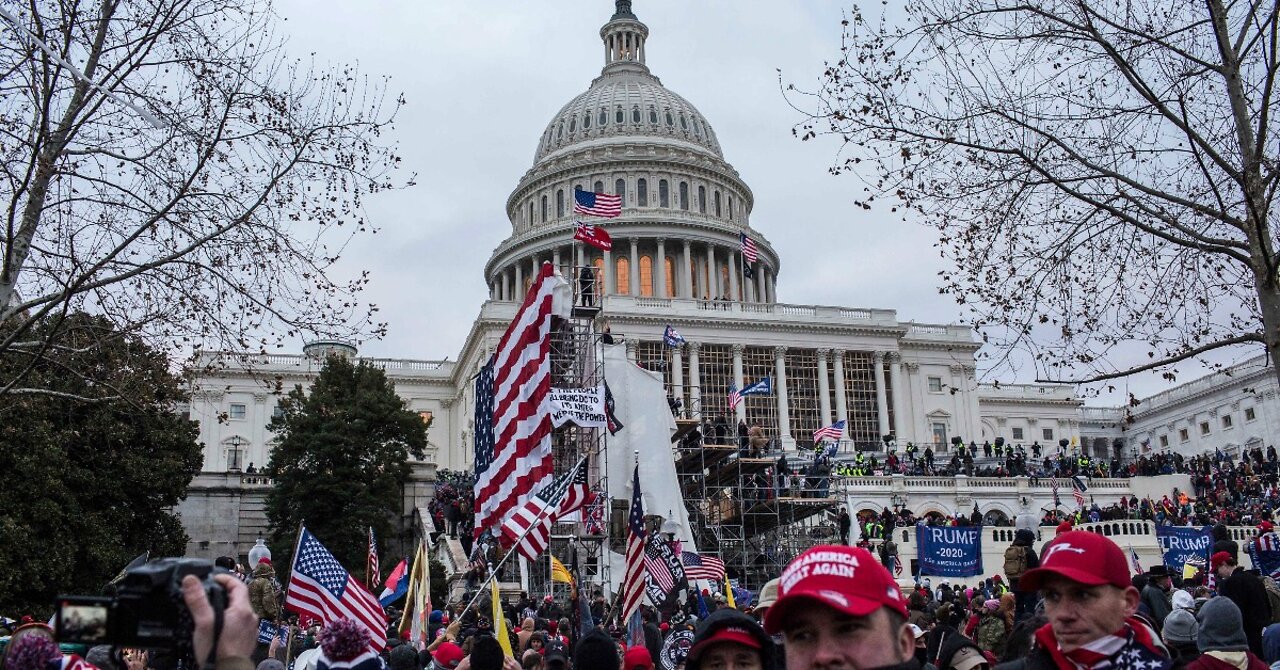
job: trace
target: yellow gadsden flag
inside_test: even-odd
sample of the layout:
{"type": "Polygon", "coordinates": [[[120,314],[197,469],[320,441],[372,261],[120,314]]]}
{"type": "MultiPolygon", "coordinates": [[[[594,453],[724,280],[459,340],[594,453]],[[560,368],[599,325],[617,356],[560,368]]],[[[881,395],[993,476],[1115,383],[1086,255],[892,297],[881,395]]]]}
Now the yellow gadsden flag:
{"type": "Polygon", "coordinates": [[[558,582],[572,585],[574,582],[572,575],[560,561],[555,556],[550,556],[551,570],[551,578],[553,582],[558,582]]]}
{"type": "Polygon", "coordinates": [[[505,656],[515,658],[511,648],[509,634],[500,602],[498,585],[496,580],[491,580],[492,606],[492,618],[495,635],[505,656]]]}
{"type": "Polygon", "coordinates": [[[733,609],[737,609],[737,608],[733,592],[732,584],[726,575],[725,579],[726,593],[726,601],[729,608],[733,609]]]}

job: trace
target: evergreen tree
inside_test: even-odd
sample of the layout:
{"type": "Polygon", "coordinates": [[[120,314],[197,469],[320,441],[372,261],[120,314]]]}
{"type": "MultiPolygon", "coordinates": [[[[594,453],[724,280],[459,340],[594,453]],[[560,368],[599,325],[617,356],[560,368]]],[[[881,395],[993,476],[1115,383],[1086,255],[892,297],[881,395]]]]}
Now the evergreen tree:
{"type": "Polygon", "coordinates": [[[373,526],[379,537],[393,537],[392,520],[401,514],[403,487],[410,475],[409,456],[423,457],[427,426],[418,414],[409,410],[382,370],[363,362],[355,365],[343,357],[331,356],[307,393],[298,385],[279,403],[280,411],[268,427],[279,436],[266,471],[276,482],[267,499],[267,512],[277,573],[283,573],[290,562],[299,526],[303,522],[357,578],[362,579],[367,549],[367,528],[373,526]]]}
{"type": "MultiPolygon", "coordinates": [[[[188,539],[178,518],[168,510],[185,496],[188,485],[203,463],[196,424],[174,411],[186,401],[185,386],[171,371],[167,357],[133,335],[121,333],[106,319],[79,313],[40,319],[23,339],[52,345],[38,355],[0,357],[0,374],[44,389],[41,393],[12,395],[0,404],[0,569],[0,609],[8,614],[31,613],[41,620],[48,617],[57,593],[96,595],[136,555],[149,550],[154,557],[183,555],[188,539]],[[104,398],[86,403],[85,397],[104,398]]],[[[10,327],[0,327],[0,337],[14,333],[10,327]]]]}

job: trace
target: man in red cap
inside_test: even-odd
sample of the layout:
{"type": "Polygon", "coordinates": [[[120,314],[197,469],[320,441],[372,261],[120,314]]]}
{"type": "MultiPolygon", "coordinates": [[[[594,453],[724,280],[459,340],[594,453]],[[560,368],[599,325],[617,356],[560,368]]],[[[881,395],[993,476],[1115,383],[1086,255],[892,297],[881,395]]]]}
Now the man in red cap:
{"type": "Polygon", "coordinates": [[[861,548],[829,545],[811,548],[789,563],[780,577],[777,600],[766,612],[764,623],[766,633],[783,635],[787,670],[811,670],[815,668],[846,668],[851,669],[893,667],[914,670],[921,666],[914,656],[916,638],[907,622],[907,604],[895,580],[872,554],[861,548]]]}
{"type": "Polygon", "coordinates": [[[1025,572],[1019,582],[1019,589],[1039,591],[1049,623],[1035,632],[1033,649],[1025,660],[1026,669],[1057,668],[1068,670],[1085,670],[1093,668],[1140,668],[1144,670],[1168,669],[1171,665],[1167,652],[1152,629],[1135,616],[1141,596],[1131,583],[1129,566],[1123,551],[1107,537],[1086,531],[1069,531],[1060,534],[1043,549],[1040,567],[1025,572]]]}

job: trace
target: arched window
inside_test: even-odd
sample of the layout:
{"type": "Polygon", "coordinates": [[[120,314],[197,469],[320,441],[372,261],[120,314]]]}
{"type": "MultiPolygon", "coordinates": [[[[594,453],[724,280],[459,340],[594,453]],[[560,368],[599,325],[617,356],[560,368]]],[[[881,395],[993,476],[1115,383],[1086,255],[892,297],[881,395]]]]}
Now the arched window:
{"type": "Polygon", "coordinates": [[[685,117],[682,112],[679,116],[680,127],[684,130],[688,130],[688,125],[685,117]]]}
{"type": "Polygon", "coordinates": [[[638,206],[647,207],[648,205],[647,180],[641,177],[637,182],[637,192],[638,206]]]}
{"type": "Polygon", "coordinates": [[[604,288],[604,262],[602,257],[597,257],[592,262],[592,264],[595,269],[595,288],[597,299],[603,294],[604,288]]]}
{"type": "Polygon", "coordinates": [[[591,119],[590,112],[586,112],[588,113],[584,113],[582,125],[584,131],[590,128],[591,124],[591,119]]]}
{"type": "Polygon", "coordinates": [[[722,216],[721,203],[721,194],[718,190],[713,193],[713,197],[714,215],[718,217],[722,216]]]}
{"type": "Polygon", "coordinates": [[[663,179],[659,181],[659,206],[665,208],[670,208],[670,197],[668,184],[667,180],[663,179]]]}
{"type": "Polygon", "coordinates": [[[695,258],[690,269],[691,275],[691,279],[692,297],[697,298],[702,296],[701,287],[705,276],[702,270],[702,266],[695,258]]]}
{"type": "Polygon", "coordinates": [[[615,182],[615,194],[622,198],[623,205],[627,204],[626,203],[625,193],[626,191],[625,180],[621,179],[617,179],[615,182]]]}
{"type": "Polygon", "coordinates": [[[659,121],[657,112],[654,106],[650,105],[649,108],[649,120],[651,124],[658,124],[659,121]]]}
{"type": "Polygon", "coordinates": [[[576,127],[577,121],[576,116],[570,118],[569,126],[568,130],[571,134],[576,131],[576,127]]]}
{"type": "Polygon", "coordinates": [[[534,202],[531,200],[528,204],[528,212],[527,223],[532,226],[534,222],[534,202]]]}
{"type": "Polygon", "coordinates": [[[666,283],[665,287],[667,295],[662,297],[671,298],[675,296],[675,288],[676,280],[674,259],[670,256],[666,256],[664,263],[665,267],[666,283]]]}
{"type": "Polygon", "coordinates": [[[603,183],[602,181],[595,181],[593,187],[594,193],[604,193],[603,183]]]}
{"type": "Polygon", "coordinates": [[[730,295],[731,289],[729,281],[729,269],[727,265],[720,265],[720,286],[722,295],[727,297],[731,300],[736,300],[737,296],[730,295]]]}
{"type": "Polygon", "coordinates": [[[682,181],[679,185],[679,208],[686,211],[689,209],[689,192],[688,183],[682,181]]]}
{"type": "Polygon", "coordinates": [[[641,114],[639,106],[633,106],[632,115],[632,122],[638,125],[641,121],[641,114]]]}
{"type": "Polygon", "coordinates": [[[733,222],[734,219],[734,208],[732,195],[731,194],[727,196],[727,203],[728,219],[733,222]]]}
{"type": "Polygon", "coordinates": [[[615,118],[616,123],[620,124],[625,121],[625,117],[623,108],[620,105],[616,107],[615,118]]]}
{"type": "Polygon", "coordinates": [[[639,260],[640,288],[639,295],[646,297],[651,297],[654,295],[653,274],[653,257],[646,255],[642,255],[639,260]]]}
{"type": "Polygon", "coordinates": [[[544,223],[547,221],[548,213],[548,199],[546,195],[542,195],[541,198],[541,222],[544,223]]]}
{"type": "Polygon", "coordinates": [[[563,121],[560,121],[557,127],[557,131],[556,138],[558,140],[562,139],[564,131],[564,125],[563,121]]]}
{"type": "Polygon", "coordinates": [[[620,295],[628,295],[631,293],[630,276],[630,263],[628,258],[624,256],[619,258],[615,261],[616,275],[616,293],[620,295]]]}
{"type": "Polygon", "coordinates": [[[707,214],[706,191],[705,186],[699,185],[698,190],[698,209],[701,214],[707,214]]]}
{"type": "Polygon", "coordinates": [[[602,126],[606,125],[608,122],[608,115],[606,109],[602,107],[599,111],[598,115],[599,125],[602,126]]]}
{"type": "Polygon", "coordinates": [[[565,215],[565,202],[563,189],[558,189],[556,193],[556,214],[557,218],[563,218],[565,215]]]}
{"type": "Polygon", "coordinates": [[[668,109],[665,113],[665,118],[667,126],[671,127],[674,126],[674,120],[671,113],[668,109]]]}

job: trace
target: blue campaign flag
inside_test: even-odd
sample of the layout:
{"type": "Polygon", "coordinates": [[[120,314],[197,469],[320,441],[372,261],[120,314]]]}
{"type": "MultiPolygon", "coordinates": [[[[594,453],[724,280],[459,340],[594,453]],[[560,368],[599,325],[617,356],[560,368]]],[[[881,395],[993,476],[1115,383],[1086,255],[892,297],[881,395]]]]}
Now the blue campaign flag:
{"type": "Polygon", "coordinates": [[[738,394],[742,396],[759,395],[771,395],[773,392],[772,378],[767,376],[764,378],[746,386],[738,394]]]}
{"type": "Polygon", "coordinates": [[[933,576],[956,577],[969,577],[983,574],[982,550],[981,546],[982,526],[955,527],[928,526],[922,523],[917,523],[916,528],[919,574],[933,576]]]}
{"type": "Polygon", "coordinates": [[[698,611],[698,616],[701,621],[709,616],[708,607],[700,591],[697,593],[698,611]]]}
{"type": "Polygon", "coordinates": [[[271,621],[267,619],[261,619],[259,625],[257,642],[264,644],[269,644],[278,634],[277,626],[271,621]]]}
{"type": "Polygon", "coordinates": [[[1248,542],[1247,551],[1253,562],[1254,567],[1259,570],[1262,575],[1275,578],[1280,577],[1280,534],[1270,532],[1261,535],[1257,538],[1248,542]]]}
{"type": "Polygon", "coordinates": [[[1198,559],[1197,562],[1207,565],[1210,557],[1213,541],[1210,528],[1163,526],[1156,526],[1157,540],[1162,550],[1164,563],[1173,574],[1181,575],[1185,564],[1191,559],[1198,559]]]}

